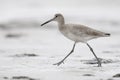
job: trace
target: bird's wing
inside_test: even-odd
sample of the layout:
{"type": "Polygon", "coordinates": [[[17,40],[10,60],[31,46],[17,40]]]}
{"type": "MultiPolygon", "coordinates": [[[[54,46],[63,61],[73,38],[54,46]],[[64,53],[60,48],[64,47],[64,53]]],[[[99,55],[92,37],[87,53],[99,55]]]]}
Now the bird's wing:
{"type": "Polygon", "coordinates": [[[69,28],[71,29],[69,29],[71,33],[77,36],[94,36],[99,37],[97,36],[102,36],[106,33],[93,29],[86,26],[82,25],[71,24],[71,26],[69,23],[69,28]]]}

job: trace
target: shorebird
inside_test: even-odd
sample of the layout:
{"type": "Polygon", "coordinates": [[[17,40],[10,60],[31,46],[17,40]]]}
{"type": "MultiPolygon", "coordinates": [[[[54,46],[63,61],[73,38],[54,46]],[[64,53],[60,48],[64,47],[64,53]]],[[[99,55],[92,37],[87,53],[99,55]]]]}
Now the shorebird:
{"type": "Polygon", "coordinates": [[[67,56],[65,56],[62,60],[57,63],[53,64],[55,65],[59,65],[58,66],[62,63],[64,63],[65,59],[71,54],[74,52],[75,46],[76,44],[80,42],[85,43],[93,54],[97,61],[98,67],[101,67],[102,66],[101,63],[100,59],[98,58],[92,48],[88,43],[88,41],[96,38],[103,37],[107,37],[111,35],[108,33],[107,33],[97,30],[90,28],[84,25],[78,24],[65,24],[64,18],[63,15],[58,13],[59,14],[55,14],[54,18],[51,19],[47,21],[40,25],[42,26],[52,21],[57,21],[59,29],[59,30],[64,36],[73,41],[74,41],[74,45],[73,45],[72,49],[67,56]]]}

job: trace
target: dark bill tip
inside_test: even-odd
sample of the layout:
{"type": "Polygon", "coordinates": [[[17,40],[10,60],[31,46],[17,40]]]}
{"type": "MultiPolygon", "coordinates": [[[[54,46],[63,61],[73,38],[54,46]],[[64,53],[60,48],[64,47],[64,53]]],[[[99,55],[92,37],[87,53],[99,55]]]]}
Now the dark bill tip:
{"type": "Polygon", "coordinates": [[[42,24],[40,25],[42,26],[50,22],[51,21],[48,21],[42,24]]]}
{"type": "Polygon", "coordinates": [[[48,23],[44,23],[42,24],[40,25],[42,26],[46,24],[48,23]]]}
{"type": "Polygon", "coordinates": [[[40,25],[42,26],[54,20],[54,19],[54,18],[47,21],[40,25]]]}

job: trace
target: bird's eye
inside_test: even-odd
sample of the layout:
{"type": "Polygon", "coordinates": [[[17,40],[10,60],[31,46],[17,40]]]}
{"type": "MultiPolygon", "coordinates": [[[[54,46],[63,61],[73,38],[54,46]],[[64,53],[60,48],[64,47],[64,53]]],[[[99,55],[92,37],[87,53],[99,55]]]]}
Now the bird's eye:
{"type": "Polygon", "coordinates": [[[54,17],[59,17],[57,15],[54,17]]]}

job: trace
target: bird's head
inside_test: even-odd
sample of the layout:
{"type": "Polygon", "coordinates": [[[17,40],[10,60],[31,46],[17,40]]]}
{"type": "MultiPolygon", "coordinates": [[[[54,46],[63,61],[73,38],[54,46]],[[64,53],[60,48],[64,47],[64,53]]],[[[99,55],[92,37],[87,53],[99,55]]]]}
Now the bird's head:
{"type": "Polygon", "coordinates": [[[55,14],[53,18],[47,21],[40,25],[42,26],[52,21],[62,22],[61,21],[63,20],[64,22],[64,19],[62,15],[63,14],[55,14]]]}

